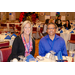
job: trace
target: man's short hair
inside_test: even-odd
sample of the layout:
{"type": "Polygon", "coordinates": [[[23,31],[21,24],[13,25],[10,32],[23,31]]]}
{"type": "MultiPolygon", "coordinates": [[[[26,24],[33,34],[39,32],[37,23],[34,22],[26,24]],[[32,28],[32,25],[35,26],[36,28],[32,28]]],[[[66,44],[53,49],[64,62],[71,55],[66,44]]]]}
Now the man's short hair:
{"type": "Polygon", "coordinates": [[[47,26],[48,29],[48,25],[54,24],[52,25],[56,26],[54,27],[57,28],[57,25],[54,23],[49,23],[47,26]]]}

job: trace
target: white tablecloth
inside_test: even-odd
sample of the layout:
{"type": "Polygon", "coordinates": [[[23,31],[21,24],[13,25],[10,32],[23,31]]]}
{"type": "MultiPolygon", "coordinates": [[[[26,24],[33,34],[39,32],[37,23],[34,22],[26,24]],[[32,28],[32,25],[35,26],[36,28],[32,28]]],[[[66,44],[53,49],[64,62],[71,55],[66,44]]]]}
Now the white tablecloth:
{"type": "MultiPolygon", "coordinates": [[[[56,60],[58,60],[57,56],[55,56],[55,60],[51,60],[51,59],[44,57],[40,57],[44,59],[42,60],[38,60],[38,62],[56,62],[56,60]]],[[[63,60],[68,60],[68,62],[72,62],[72,57],[70,56],[62,56],[63,58],[63,60]]],[[[40,59],[40,58],[39,57],[39,59],[40,59]]]]}
{"type": "Polygon", "coordinates": [[[75,30],[71,29],[70,30],[64,30],[64,29],[62,29],[63,30],[63,33],[60,33],[60,31],[57,31],[56,33],[60,33],[60,36],[65,40],[66,48],[67,48],[67,50],[69,50],[69,48],[70,48],[70,50],[74,50],[75,49],[75,44],[71,44],[72,43],[68,44],[68,40],[70,40],[71,37],[71,34],[75,34],[75,30]],[[70,33],[71,31],[74,31],[74,33],[70,33]],[[70,47],[69,47],[70,46],[70,47]]]}
{"type": "Polygon", "coordinates": [[[11,38],[11,40],[9,39],[3,39],[8,35],[5,35],[5,32],[4,34],[0,34],[0,42],[9,41],[9,44],[11,47],[15,38],[11,38]]]}

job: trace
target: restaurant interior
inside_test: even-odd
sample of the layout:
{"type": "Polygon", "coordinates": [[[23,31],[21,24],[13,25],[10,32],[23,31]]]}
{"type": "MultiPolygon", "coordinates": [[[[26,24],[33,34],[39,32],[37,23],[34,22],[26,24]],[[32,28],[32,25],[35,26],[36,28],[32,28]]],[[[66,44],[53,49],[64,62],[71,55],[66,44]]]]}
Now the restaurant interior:
{"type": "MultiPolygon", "coordinates": [[[[32,26],[32,35],[35,40],[35,52],[34,57],[35,59],[38,55],[39,57],[39,47],[38,49],[40,39],[44,37],[42,34],[44,25],[45,25],[45,20],[48,19],[53,20],[54,24],[56,19],[59,15],[61,15],[62,27],[58,27],[56,31],[56,34],[61,37],[65,40],[66,47],[68,55],[67,59],[69,60],[65,61],[66,62],[75,62],[75,12],[0,12],[0,62],[7,62],[8,58],[12,51],[12,46],[15,38],[21,34],[21,28],[22,24],[25,20],[29,20],[31,22],[32,26]],[[66,20],[69,20],[70,21],[71,29],[67,30],[69,29],[64,29],[64,26],[63,26],[66,22],[66,20]]],[[[46,60],[41,62],[48,62],[46,61],[50,62],[51,61],[46,60]]],[[[67,58],[63,57],[64,60],[67,60],[65,59],[67,58]]]]}

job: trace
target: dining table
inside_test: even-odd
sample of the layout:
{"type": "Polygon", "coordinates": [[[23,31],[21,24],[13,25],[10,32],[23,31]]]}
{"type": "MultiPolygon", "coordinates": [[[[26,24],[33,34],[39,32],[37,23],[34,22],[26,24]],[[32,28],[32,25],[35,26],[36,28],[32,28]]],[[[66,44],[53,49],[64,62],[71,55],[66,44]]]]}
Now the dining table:
{"type": "Polygon", "coordinates": [[[63,28],[59,30],[58,29],[57,27],[56,34],[60,34],[60,37],[62,37],[64,40],[65,42],[67,50],[75,50],[75,44],[72,44],[72,43],[68,44],[68,40],[70,40],[71,39],[71,34],[74,34],[75,35],[75,30],[73,30],[73,28],[68,30],[67,29],[63,28]],[[69,47],[70,46],[70,47],[69,47]],[[70,48],[70,49],[69,49],[70,48]]]}
{"type": "Polygon", "coordinates": [[[12,46],[13,42],[15,38],[15,36],[13,36],[11,37],[12,34],[10,33],[1,33],[0,36],[0,42],[9,41],[9,46],[12,46]],[[12,38],[10,39],[6,39],[4,38],[8,36],[8,35],[12,38]]]}

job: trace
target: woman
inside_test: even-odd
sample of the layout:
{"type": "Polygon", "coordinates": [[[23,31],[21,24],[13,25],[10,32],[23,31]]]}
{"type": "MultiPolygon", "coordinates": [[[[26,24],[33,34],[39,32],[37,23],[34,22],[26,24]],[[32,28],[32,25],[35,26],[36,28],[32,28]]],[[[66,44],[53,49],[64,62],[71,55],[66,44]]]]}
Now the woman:
{"type": "Polygon", "coordinates": [[[71,28],[70,23],[70,21],[68,20],[66,20],[66,24],[64,24],[65,29],[70,29],[71,28]]]}
{"type": "Polygon", "coordinates": [[[50,19],[46,19],[45,24],[43,28],[42,36],[43,34],[43,36],[47,35],[47,26],[49,22],[50,24],[50,19]]]}
{"type": "Polygon", "coordinates": [[[32,54],[34,57],[35,49],[35,42],[32,37],[32,31],[31,22],[29,21],[24,21],[21,28],[21,35],[16,37],[13,43],[12,48],[12,52],[8,59],[8,61],[12,60],[13,58],[17,58],[19,60],[18,56],[20,56],[21,55],[26,57],[27,56],[30,54],[32,54]]]}

